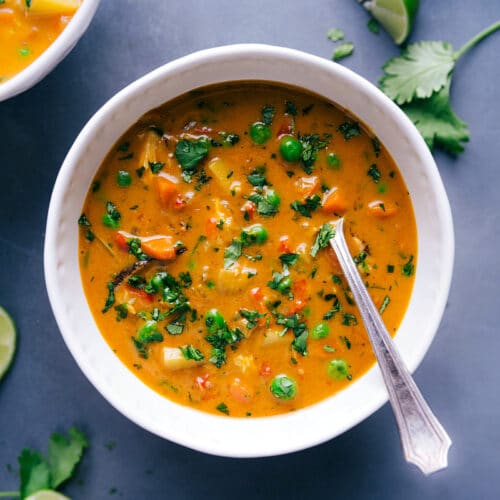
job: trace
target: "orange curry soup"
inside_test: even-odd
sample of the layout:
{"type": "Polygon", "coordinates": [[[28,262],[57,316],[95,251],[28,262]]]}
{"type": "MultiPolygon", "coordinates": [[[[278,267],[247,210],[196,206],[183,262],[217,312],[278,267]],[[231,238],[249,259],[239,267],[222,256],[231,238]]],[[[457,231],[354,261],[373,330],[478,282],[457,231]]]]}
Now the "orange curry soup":
{"type": "Polygon", "coordinates": [[[82,0],[0,0],[0,82],[10,79],[30,64],[48,48],[65,28],[80,5],[82,0]]]}
{"type": "Polygon", "coordinates": [[[90,188],[80,218],[79,258],[83,285],[90,309],[104,338],[123,363],[151,388],[173,401],[203,411],[235,417],[267,416],[292,411],[316,403],[355,382],[372,366],[375,360],[351,292],[328,242],[332,230],[329,222],[343,215],[347,241],[362,277],[390,332],[394,334],[406,310],[413,285],[417,250],[416,226],[410,196],[397,166],[378,139],[345,111],[319,97],[294,88],[255,82],[243,82],[209,87],[190,92],[144,115],[120,138],[101,165],[90,188]]]}

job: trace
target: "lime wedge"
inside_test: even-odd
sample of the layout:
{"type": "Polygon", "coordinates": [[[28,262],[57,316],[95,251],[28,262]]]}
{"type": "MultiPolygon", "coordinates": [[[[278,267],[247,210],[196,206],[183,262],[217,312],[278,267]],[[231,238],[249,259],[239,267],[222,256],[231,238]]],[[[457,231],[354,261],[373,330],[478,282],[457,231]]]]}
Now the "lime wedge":
{"type": "Polygon", "coordinates": [[[414,23],[418,9],[419,4],[419,0],[359,0],[360,2],[384,28],[394,40],[396,44],[402,44],[406,39],[410,33],[414,23]]]}
{"type": "Polygon", "coordinates": [[[51,490],[41,490],[31,495],[24,500],[70,500],[69,498],[55,491],[51,490]]]}
{"type": "Polygon", "coordinates": [[[15,352],[16,344],[16,331],[14,323],[8,313],[0,306],[0,380],[11,364],[15,352]]]}

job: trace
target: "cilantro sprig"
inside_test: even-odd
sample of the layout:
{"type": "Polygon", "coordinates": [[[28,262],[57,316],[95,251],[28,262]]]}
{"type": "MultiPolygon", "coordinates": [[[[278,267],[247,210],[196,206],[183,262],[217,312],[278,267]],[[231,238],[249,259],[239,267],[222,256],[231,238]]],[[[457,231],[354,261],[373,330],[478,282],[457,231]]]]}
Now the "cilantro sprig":
{"type": "Polygon", "coordinates": [[[450,43],[439,41],[424,41],[408,45],[399,56],[392,58],[383,66],[384,74],[379,82],[381,89],[403,109],[419,130],[431,150],[437,146],[452,154],[458,154],[464,150],[464,143],[470,139],[467,124],[454,113],[450,103],[451,78],[457,61],[469,50],[491,34],[500,29],[500,20],[481,32],[455,52],[450,43]]]}
{"type": "Polygon", "coordinates": [[[75,468],[80,461],[84,451],[89,445],[87,439],[79,429],[73,427],[68,430],[69,437],[56,433],[52,434],[49,443],[47,456],[42,455],[39,451],[24,448],[18,457],[20,481],[19,492],[0,492],[0,497],[19,497],[21,500],[37,492],[44,490],[55,490],[73,476],[75,468]]]}

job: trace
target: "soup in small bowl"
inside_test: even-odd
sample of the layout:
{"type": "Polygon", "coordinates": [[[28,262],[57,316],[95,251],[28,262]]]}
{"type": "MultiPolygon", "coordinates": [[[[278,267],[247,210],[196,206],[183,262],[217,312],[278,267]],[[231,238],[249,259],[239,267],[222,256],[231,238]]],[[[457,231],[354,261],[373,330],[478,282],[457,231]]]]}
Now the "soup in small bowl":
{"type": "Polygon", "coordinates": [[[233,456],[263,456],[293,451],[329,439],[365,418],[388,398],[346,280],[327,245],[331,229],[329,222],[343,215],[351,251],[366,284],[410,369],[414,370],[425,353],[438,326],[448,292],[453,256],[453,235],[448,203],[433,160],[421,137],[401,111],[375,88],[345,68],[300,52],[274,47],[246,45],[208,50],[171,63],[129,86],[102,108],[83,130],[61,168],[49,209],[45,253],[46,280],[51,303],[68,346],[87,376],[107,399],[132,420],[166,438],[209,453],[233,456]]]}
{"type": "Polygon", "coordinates": [[[98,0],[4,0],[0,5],[0,44],[2,48],[0,55],[0,101],[22,92],[36,83],[55,67],[69,52],[86,29],[97,8],[98,0]]]}

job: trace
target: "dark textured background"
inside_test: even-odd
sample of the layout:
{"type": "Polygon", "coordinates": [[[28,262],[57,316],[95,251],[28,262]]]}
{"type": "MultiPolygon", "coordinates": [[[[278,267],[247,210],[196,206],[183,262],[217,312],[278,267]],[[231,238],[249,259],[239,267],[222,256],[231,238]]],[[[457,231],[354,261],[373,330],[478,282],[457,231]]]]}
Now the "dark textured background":
{"type": "MultiPolygon", "coordinates": [[[[47,208],[58,169],[74,138],[93,113],[118,90],[157,66],[198,49],[239,42],[261,42],[297,48],[329,59],[334,45],[324,37],[329,27],[342,27],[357,50],[343,63],[375,83],[382,63],[398,50],[384,33],[375,36],[366,29],[368,15],[352,0],[251,0],[139,0],[103,0],[92,25],[71,55],[45,80],[26,93],[0,105],[0,303],[11,312],[19,328],[18,352],[11,370],[0,385],[0,490],[17,488],[17,478],[9,469],[23,446],[45,448],[50,433],[78,423],[92,440],[77,476],[64,491],[76,500],[125,499],[271,498],[416,499],[500,499],[500,397],[498,368],[500,350],[499,263],[499,126],[500,33],[487,40],[459,62],[452,91],[455,111],[470,124],[471,142],[458,160],[438,153],[436,159],[451,202],[456,232],[456,262],[449,303],[436,339],[415,377],[453,439],[449,469],[428,478],[403,461],[391,411],[388,405],[344,435],[312,449],[282,457],[246,460],[222,459],[191,451],[149,434],[117,413],[85,379],[64,345],[50,309],[44,285],[42,251],[47,208]]],[[[457,46],[500,17],[500,0],[423,0],[412,40],[445,39],[457,46]]]]}

